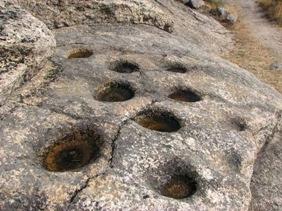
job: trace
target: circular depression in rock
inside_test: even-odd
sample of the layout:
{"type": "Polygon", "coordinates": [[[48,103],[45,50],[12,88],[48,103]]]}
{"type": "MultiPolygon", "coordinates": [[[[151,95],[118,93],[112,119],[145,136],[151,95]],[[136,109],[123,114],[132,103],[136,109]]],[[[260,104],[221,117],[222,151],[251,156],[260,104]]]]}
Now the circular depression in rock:
{"type": "Polygon", "coordinates": [[[195,102],[200,101],[202,100],[201,96],[196,93],[193,91],[189,89],[179,89],[177,90],[168,96],[171,99],[173,99],[177,101],[190,102],[195,102]]]}
{"type": "Polygon", "coordinates": [[[116,72],[123,73],[131,73],[139,71],[139,69],[140,69],[138,64],[134,62],[132,62],[125,60],[119,60],[121,61],[117,61],[111,64],[110,69],[116,72]]]}
{"type": "Polygon", "coordinates": [[[68,59],[83,58],[87,58],[93,55],[93,51],[85,48],[77,48],[70,50],[70,52],[68,54],[68,59]]]}
{"type": "Polygon", "coordinates": [[[174,176],[169,180],[165,183],[161,190],[161,194],[167,197],[168,197],[176,199],[182,199],[190,197],[196,192],[197,188],[197,184],[195,180],[193,178],[186,175],[180,175],[178,176],[174,176]]]}
{"type": "Polygon", "coordinates": [[[107,102],[119,102],[126,101],[134,97],[135,93],[133,89],[129,83],[121,82],[111,82],[98,89],[98,94],[96,95],[96,99],[100,101],[107,102]]]}
{"type": "Polygon", "coordinates": [[[97,135],[92,133],[86,134],[80,133],[76,133],[59,141],[50,147],[48,149],[44,157],[43,165],[47,170],[52,171],[59,172],[71,170],[79,168],[84,166],[89,163],[91,159],[93,159],[97,157],[99,153],[99,148],[96,142],[101,138],[97,135]]]}
{"type": "Polygon", "coordinates": [[[186,73],[187,71],[187,69],[183,64],[179,63],[170,63],[172,64],[168,64],[166,68],[166,71],[177,73],[186,73]]]}
{"type": "Polygon", "coordinates": [[[246,130],[248,126],[247,125],[246,121],[242,118],[238,117],[234,118],[231,119],[231,124],[234,129],[236,129],[236,130],[241,132],[246,130]]]}
{"type": "Polygon", "coordinates": [[[146,110],[138,115],[134,120],[140,125],[145,128],[161,132],[175,132],[177,131],[182,127],[177,119],[172,113],[164,111],[150,110],[146,110]]]}

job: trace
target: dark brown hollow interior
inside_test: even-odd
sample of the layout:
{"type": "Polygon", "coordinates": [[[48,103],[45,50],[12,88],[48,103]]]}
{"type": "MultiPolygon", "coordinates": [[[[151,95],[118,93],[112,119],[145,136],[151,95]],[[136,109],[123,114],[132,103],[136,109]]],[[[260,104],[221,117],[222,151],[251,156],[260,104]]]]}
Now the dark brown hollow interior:
{"type": "Polygon", "coordinates": [[[173,132],[178,131],[181,127],[180,123],[179,122],[174,116],[174,115],[168,112],[158,111],[152,110],[148,110],[144,112],[143,112],[135,118],[135,120],[137,123],[145,128],[161,132],[173,132]]]}
{"type": "Polygon", "coordinates": [[[100,101],[107,102],[119,102],[126,101],[134,97],[135,93],[131,86],[129,84],[117,82],[113,82],[113,83],[108,84],[99,90],[96,96],[96,99],[100,101]]]}
{"type": "Polygon", "coordinates": [[[177,90],[168,96],[168,97],[177,101],[188,102],[195,102],[200,101],[202,100],[201,96],[196,93],[193,91],[189,89],[184,89],[182,90],[177,90]]]}
{"type": "Polygon", "coordinates": [[[92,54],[93,56],[93,54],[92,50],[91,50],[84,48],[75,48],[77,49],[73,49],[69,52],[68,57],[68,59],[83,58],[87,58],[91,56],[92,54]]]}
{"type": "Polygon", "coordinates": [[[197,191],[197,184],[195,180],[193,178],[186,175],[181,175],[177,176],[173,176],[170,180],[166,182],[162,188],[161,193],[161,194],[168,197],[176,199],[182,199],[190,197],[197,191]]]}
{"type": "Polygon", "coordinates": [[[110,68],[114,71],[121,73],[132,73],[138,71],[140,70],[138,69],[140,69],[138,64],[136,63],[125,60],[122,60],[114,62],[111,66],[113,66],[110,68]]]}
{"type": "Polygon", "coordinates": [[[49,147],[44,158],[44,166],[47,170],[52,171],[66,171],[76,169],[84,166],[88,164],[93,158],[97,158],[99,151],[98,145],[95,143],[99,140],[99,136],[95,134],[78,134],[71,136],[58,141],[57,143],[49,147]]]}
{"type": "Polygon", "coordinates": [[[183,65],[180,63],[174,63],[167,65],[166,70],[167,71],[177,73],[185,73],[187,72],[187,68],[183,65]]]}

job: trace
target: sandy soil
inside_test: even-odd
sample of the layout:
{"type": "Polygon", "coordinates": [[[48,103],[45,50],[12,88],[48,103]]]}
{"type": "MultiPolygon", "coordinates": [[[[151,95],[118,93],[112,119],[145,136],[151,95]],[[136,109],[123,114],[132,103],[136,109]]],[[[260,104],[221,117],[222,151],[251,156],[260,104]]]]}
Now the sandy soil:
{"type": "Polygon", "coordinates": [[[231,29],[235,35],[236,39],[236,46],[228,55],[224,55],[224,57],[233,62],[255,74],[260,79],[269,84],[282,93],[282,71],[276,70],[271,70],[270,65],[276,62],[282,63],[282,29],[270,22],[264,17],[263,13],[257,5],[254,0],[228,0],[229,5],[232,9],[237,11],[239,16],[239,22],[231,29]]]}
{"type": "Polygon", "coordinates": [[[237,4],[241,6],[242,10],[241,11],[241,16],[248,27],[253,36],[254,36],[262,43],[264,47],[268,48],[271,50],[280,57],[281,61],[282,59],[282,28],[281,28],[276,25],[269,22],[264,16],[265,16],[262,10],[259,8],[254,0],[236,0],[237,4]]]}

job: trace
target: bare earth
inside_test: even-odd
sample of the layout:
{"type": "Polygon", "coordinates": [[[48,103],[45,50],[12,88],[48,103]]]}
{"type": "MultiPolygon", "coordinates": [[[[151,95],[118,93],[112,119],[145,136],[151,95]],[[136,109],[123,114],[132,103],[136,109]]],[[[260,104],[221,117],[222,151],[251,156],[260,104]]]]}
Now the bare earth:
{"type": "Polygon", "coordinates": [[[263,12],[257,5],[254,0],[239,0],[238,3],[242,8],[242,18],[243,16],[245,22],[249,28],[252,35],[256,37],[263,45],[271,50],[281,58],[282,58],[282,29],[275,25],[270,23],[267,19],[265,19],[263,12]]]}
{"type": "Polygon", "coordinates": [[[279,91],[282,92],[282,76],[281,71],[275,70],[271,70],[270,65],[275,62],[282,63],[282,29],[268,21],[264,16],[263,13],[257,5],[254,0],[240,0],[238,1],[230,0],[231,7],[235,8],[239,14],[239,21],[233,29],[234,32],[237,39],[237,44],[235,49],[228,55],[225,57],[233,62],[255,74],[259,78],[272,86],[279,91]]]}

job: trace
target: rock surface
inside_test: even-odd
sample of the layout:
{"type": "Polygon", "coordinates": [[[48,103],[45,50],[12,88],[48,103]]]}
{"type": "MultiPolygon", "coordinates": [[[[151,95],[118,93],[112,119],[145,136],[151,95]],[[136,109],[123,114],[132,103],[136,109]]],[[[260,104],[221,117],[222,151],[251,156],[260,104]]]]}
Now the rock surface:
{"type": "Polygon", "coordinates": [[[282,137],[282,120],[276,126],[270,139],[266,143],[259,153],[254,167],[254,171],[251,183],[251,187],[253,198],[250,208],[255,211],[256,210],[280,210],[282,206],[281,196],[282,192],[281,188],[282,184],[281,173],[282,175],[282,147],[281,143],[282,137]]]}
{"type": "Polygon", "coordinates": [[[282,71],[282,63],[276,62],[270,65],[272,66],[269,68],[273,69],[271,70],[282,71]]]}
{"type": "Polygon", "coordinates": [[[238,18],[235,14],[233,14],[229,11],[223,7],[217,7],[219,8],[212,9],[210,12],[212,15],[220,21],[222,22],[226,22],[227,24],[232,25],[236,23],[238,18]]]}
{"type": "Polygon", "coordinates": [[[56,43],[53,35],[46,25],[34,17],[29,13],[17,7],[11,6],[0,7],[0,59],[0,106],[4,100],[3,96],[19,86],[24,80],[29,80],[41,68],[46,64],[47,60],[53,53],[56,43]]]}
{"type": "Polygon", "coordinates": [[[66,1],[48,1],[48,3],[44,0],[31,1],[21,0],[13,0],[29,11],[35,16],[45,23],[50,29],[83,24],[91,25],[99,23],[106,24],[113,23],[150,25],[165,31],[173,32],[173,34],[177,34],[179,38],[186,40],[196,44],[201,47],[206,51],[213,52],[222,52],[232,48],[233,44],[231,33],[226,30],[217,22],[210,18],[195,12],[188,7],[184,7],[182,3],[176,1],[160,0],[153,1],[149,0],[138,1],[134,0],[119,0],[115,1],[109,0],[92,0],[82,1],[78,0],[66,1]],[[230,34],[229,37],[225,35],[230,34]]]}
{"type": "MultiPolygon", "coordinates": [[[[6,99],[0,106],[0,188],[0,210],[194,210],[247,210],[252,207],[256,210],[262,209],[281,209],[281,164],[281,124],[282,96],[273,89],[256,79],[253,75],[233,64],[215,55],[232,42],[229,33],[216,22],[185,7],[182,3],[163,0],[148,3],[139,0],[123,1],[49,1],[47,9],[45,1],[5,1],[1,14],[11,10],[17,14],[26,14],[34,24],[40,24],[36,29],[45,33],[39,35],[40,42],[31,42],[29,47],[36,50],[39,43],[41,51],[33,50],[30,58],[35,58],[31,76],[12,91],[0,95],[6,99]],[[117,9],[104,20],[95,9],[103,4],[117,9]],[[9,4],[16,3],[28,10],[52,29],[52,34],[44,24],[24,10],[9,4]],[[164,27],[166,23],[173,23],[170,31],[164,27]],[[118,17],[130,17],[128,11],[132,16],[132,22],[118,17]],[[71,22],[66,25],[60,25],[66,20],[71,22]],[[62,16],[57,16],[57,8],[62,16]],[[56,20],[59,24],[55,27],[56,20]]],[[[17,37],[35,39],[29,24],[16,31],[17,37]]],[[[15,60],[16,66],[10,69],[9,62],[4,62],[4,73],[0,72],[0,77],[7,72],[16,71],[22,60],[15,60]]],[[[7,46],[10,40],[16,40],[10,32],[1,45],[7,46]]],[[[17,25],[24,24],[27,19],[17,19],[17,25]]],[[[2,78],[5,83],[11,82],[9,78],[2,78]]]]}
{"type": "Polygon", "coordinates": [[[204,6],[205,4],[203,0],[184,0],[183,3],[191,7],[191,8],[198,9],[204,6]]]}

